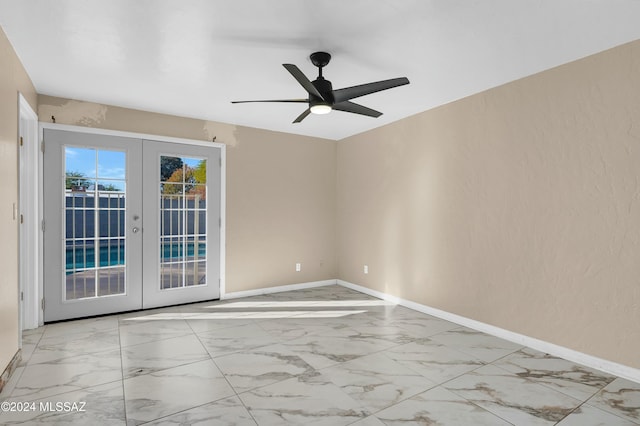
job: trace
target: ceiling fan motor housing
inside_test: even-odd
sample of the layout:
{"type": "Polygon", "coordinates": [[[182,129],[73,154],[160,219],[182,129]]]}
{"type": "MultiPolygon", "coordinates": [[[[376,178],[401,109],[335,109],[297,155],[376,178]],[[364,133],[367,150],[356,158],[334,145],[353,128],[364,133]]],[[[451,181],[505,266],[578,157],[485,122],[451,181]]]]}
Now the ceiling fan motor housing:
{"type": "Polygon", "coordinates": [[[326,105],[333,106],[334,102],[334,97],[332,91],[333,91],[331,82],[320,77],[312,82],[313,86],[317,89],[324,99],[318,97],[312,94],[309,94],[309,106],[311,107],[317,105],[326,105]]]}

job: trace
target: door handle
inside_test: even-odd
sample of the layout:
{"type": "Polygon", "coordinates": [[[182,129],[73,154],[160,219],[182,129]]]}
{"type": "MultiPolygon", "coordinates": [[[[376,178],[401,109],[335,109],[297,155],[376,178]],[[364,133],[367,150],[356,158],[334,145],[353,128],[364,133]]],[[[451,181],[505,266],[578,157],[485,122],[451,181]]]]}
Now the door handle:
{"type": "Polygon", "coordinates": [[[137,227],[133,227],[132,230],[133,233],[137,233],[139,232],[139,228],[137,227]]]}

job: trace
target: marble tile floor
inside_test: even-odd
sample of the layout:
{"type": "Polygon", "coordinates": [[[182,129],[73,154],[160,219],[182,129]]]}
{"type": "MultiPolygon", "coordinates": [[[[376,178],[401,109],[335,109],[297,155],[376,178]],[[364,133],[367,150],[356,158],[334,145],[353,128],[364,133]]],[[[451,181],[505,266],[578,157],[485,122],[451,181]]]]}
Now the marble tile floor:
{"type": "Polygon", "coordinates": [[[1,394],[0,424],[57,425],[331,425],[562,425],[640,425],[640,384],[569,362],[338,286],[329,286],[248,298],[196,304],[52,324],[24,333],[23,360],[1,394]]]}

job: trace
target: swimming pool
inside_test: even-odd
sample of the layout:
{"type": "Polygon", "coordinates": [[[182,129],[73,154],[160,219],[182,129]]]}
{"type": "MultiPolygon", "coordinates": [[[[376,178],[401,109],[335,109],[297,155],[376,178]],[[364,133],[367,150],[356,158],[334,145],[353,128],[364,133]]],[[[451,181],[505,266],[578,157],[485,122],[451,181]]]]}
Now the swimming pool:
{"type": "MultiPolygon", "coordinates": [[[[95,247],[92,245],[75,245],[75,251],[73,246],[68,246],[66,250],[66,270],[68,271],[96,267],[96,258],[95,247]]],[[[101,246],[99,249],[99,267],[124,265],[125,261],[125,246],[112,245],[114,246],[101,246]]],[[[192,241],[184,244],[162,244],[161,260],[182,259],[184,252],[184,246],[186,246],[186,258],[194,259],[195,245],[192,241]]],[[[203,259],[206,255],[206,243],[200,242],[198,245],[198,258],[203,259]]]]}

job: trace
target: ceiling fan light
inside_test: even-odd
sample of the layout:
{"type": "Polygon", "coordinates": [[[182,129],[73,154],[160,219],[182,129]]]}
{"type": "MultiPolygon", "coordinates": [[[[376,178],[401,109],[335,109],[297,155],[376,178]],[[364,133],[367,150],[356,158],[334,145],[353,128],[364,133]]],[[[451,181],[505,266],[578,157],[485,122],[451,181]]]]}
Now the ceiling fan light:
{"type": "Polygon", "coordinates": [[[314,114],[323,115],[323,114],[327,114],[331,112],[332,108],[330,105],[322,104],[318,104],[310,107],[310,111],[314,114]]]}

